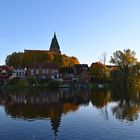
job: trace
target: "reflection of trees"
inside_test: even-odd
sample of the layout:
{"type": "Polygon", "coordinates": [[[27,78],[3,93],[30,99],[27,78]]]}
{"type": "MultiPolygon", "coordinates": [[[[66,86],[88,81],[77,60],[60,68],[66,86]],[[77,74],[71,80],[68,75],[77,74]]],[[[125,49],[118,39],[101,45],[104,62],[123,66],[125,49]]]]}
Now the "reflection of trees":
{"type": "Polygon", "coordinates": [[[138,94],[136,90],[134,90],[132,91],[131,89],[127,90],[129,89],[114,89],[113,91],[115,92],[111,95],[114,95],[112,96],[115,100],[116,95],[118,99],[118,96],[120,96],[119,102],[116,107],[115,105],[112,109],[113,115],[118,119],[122,120],[133,121],[137,119],[138,119],[138,114],[140,110],[140,99],[139,92],[138,94]]]}
{"type": "Polygon", "coordinates": [[[111,110],[112,110],[113,115],[118,119],[122,121],[124,120],[129,121],[133,121],[137,119],[138,119],[138,114],[140,110],[140,90],[136,89],[132,88],[134,89],[114,88],[116,89],[112,89],[110,93],[110,90],[102,90],[100,89],[96,90],[92,90],[91,93],[91,101],[93,105],[94,106],[100,109],[101,109],[101,114],[107,119],[108,119],[108,115],[107,104],[110,102],[116,102],[115,106],[113,106],[111,110]]]}
{"type": "Polygon", "coordinates": [[[92,104],[98,108],[101,108],[105,106],[106,104],[107,106],[107,103],[111,101],[110,94],[111,93],[106,90],[93,90],[91,94],[91,100],[92,104]]]}
{"type": "Polygon", "coordinates": [[[26,120],[30,120],[30,121],[38,119],[46,119],[50,120],[51,125],[55,135],[57,135],[61,122],[61,120],[62,116],[75,111],[79,109],[79,106],[84,105],[88,105],[90,100],[93,106],[99,109],[99,110],[105,119],[108,119],[108,105],[110,102],[114,102],[116,104],[111,104],[111,111],[115,117],[116,118],[122,121],[124,120],[129,121],[133,121],[137,119],[138,118],[138,114],[140,110],[140,90],[132,89],[123,90],[125,89],[115,88],[117,89],[107,90],[99,89],[95,90],[91,90],[90,95],[88,90],[87,89],[77,90],[66,89],[53,91],[53,90],[40,89],[29,91],[20,91],[19,93],[15,92],[9,93],[10,92],[0,94],[0,104],[6,105],[5,106],[5,110],[7,114],[14,118],[18,118],[26,120]]]}
{"type": "Polygon", "coordinates": [[[104,118],[108,120],[108,114],[107,105],[111,100],[110,95],[111,97],[109,90],[101,89],[97,89],[99,90],[92,90],[91,93],[91,101],[93,105],[94,106],[95,106],[100,109],[101,109],[101,114],[102,114],[104,118]]]}
{"type": "Polygon", "coordinates": [[[79,110],[79,105],[86,104],[88,104],[90,99],[89,92],[87,91],[82,90],[82,91],[67,90],[63,90],[59,91],[59,90],[54,91],[50,90],[38,90],[40,89],[33,91],[26,92],[28,91],[21,91],[21,93],[6,93],[0,94],[0,104],[1,104],[5,105],[5,109],[6,113],[15,118],[25,119],[26,120],[43,119],[50,119],[50,122],[55,135],[56,136],[60,125],[61,119],[62,114],[67,114],[68,112],[72,112],[77,110],[78,108],[79,110]]]}

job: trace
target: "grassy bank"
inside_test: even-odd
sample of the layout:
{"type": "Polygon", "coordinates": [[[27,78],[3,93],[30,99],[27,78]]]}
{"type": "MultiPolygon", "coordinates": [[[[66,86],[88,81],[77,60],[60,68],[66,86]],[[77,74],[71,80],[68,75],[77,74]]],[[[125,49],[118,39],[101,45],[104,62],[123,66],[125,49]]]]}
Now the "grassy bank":
{"type": "Polygon", "coordinates": [[[39,87],[51,88],[55,88],[59,87],[60,83],[59,81],[53,80],[45,81],[47,80],[36,80],[36,79],[32,77],[28,77],[25,79],[21,79],[15,78],[11,80],[7,81],[6,86],[5,84],[5,88],[10,89],[16,90],[17,88],[17,90],[20,89],[26,88],[39,87]]]}

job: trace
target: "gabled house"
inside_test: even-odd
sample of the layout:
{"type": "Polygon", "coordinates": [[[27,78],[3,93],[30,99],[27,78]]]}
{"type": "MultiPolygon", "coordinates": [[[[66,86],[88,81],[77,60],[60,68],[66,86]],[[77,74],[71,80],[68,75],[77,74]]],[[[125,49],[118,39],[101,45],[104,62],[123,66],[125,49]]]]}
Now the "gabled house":
{"type": "Polygon", "coordinates": [[[119,68],[115,65],[106,65],[106,66],[110,71],[118,69],[119,68]]]}
{"type": "Polygon", "coordinates": [[[81,81],[88,82],[89,76],[89,68],[87,64],[76,64],[72,67],[64,67],[59,69],[60,74],[62,75],[62,79],[65,80],[74,81],[76,82],[81,81]]]}
{"type": "Polygon", "coordinates": [[[66,81],[73,81],[71,80],[75,77],[75,73],[73,67],[63,67],[59,69],[59,73],[61,74],[61,78],[66,81]]]}
{"type": "Polygon", "coordinates": [[[35,76],[40,79],[59,79],[59,67],[56,63],[52,62],[40,62],[38,63],[34,63],[30,66],[28,70],[29,74],[35,76]]]}
{"type": "Polygon", "coordinates": [[[89,80],[89,68],[87,64],[76,64],[75,66],[74,64],[73,70],[74,68],[75,75],[75,79],[79,80],[77,81],[81,81],[88,82],[89,80]]]}
{"type": "Polygon", "coordinates": [[[26,77],[27,73],[27,68],[17,67],[18,68],[14,68],[15,76],[16,77],[22,79],[24,79],[26,77]]]}
{"type": "Polygon", "coordinates": [[[74,67],[74,71],[76,75],[78,75],[82,72],[84,71],[88,71],[89,69],[88,65],[86,64],[75,64],[74,67]]]}
{"type": "Polygon", "coordinates": [[[12,77],[13,71],[13,67],[5,66],[0,66],[0,80],[5,80],[9,78],[11,75],[12,77]]]}

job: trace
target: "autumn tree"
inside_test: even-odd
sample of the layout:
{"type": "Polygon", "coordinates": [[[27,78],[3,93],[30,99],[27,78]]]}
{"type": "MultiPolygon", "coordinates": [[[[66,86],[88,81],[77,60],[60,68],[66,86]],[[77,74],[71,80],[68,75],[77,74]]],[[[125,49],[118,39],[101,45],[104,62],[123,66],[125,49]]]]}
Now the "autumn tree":
{"type": "Polygon", "coordinates": [[[69,64],[70,66],[74,66],[74,64],[80,64],[77,58],[73,56],[69,58],[69,64]]]}
{"type": "Polygon", "coordinates": [[[18,52],[18,53],[15,52],[13,53],[12,54],[7,56],[6,61],[6,65],[11,66],[16,66],[17,67],[22,65],[23,59],[23,53],[18,52]]]}
{"type": "Polygon", "coordinates": [[[90,68],[90,74],[92,81],[97,82],[103,82],[109,80],[109,72],[106,66],[106,65],[103,64],[99,62],[95,62],[97,63],[93,63],[90,68]]]}
{"type": "Polygon", "coordinates": [[[128,82],[132,84],[130,85],[140,85],[140,62],[136,62],[136,64],[130,69],[128,81],[130,81],[128,82]]]}
{"type": "Polygon", "coordinates": [[[47,60],[49,61],[53,61],[54,60],[54,56],[52,52],[48,52],[47,55],[47,60]]]}
{"type": "Polygon", "coordinates": [[[53,62],[57,63],[60,67],[66,67],[73,66],[75,64],[79,64],[79,62],[77,58],[75,57],[70,57],[64,54],[63,55],[54,53],[53,52],[39,51],[31,51],[22,53],[21,52],[17,53],[15,52],[10,55],[7,56],[6,61],[6,65],[10,66],[19,67],[19,66],[22,67],[27,67],[31,65],[32,63],[43,62],[53,62]]]}
{"type": "Polygon", "coordinates": [[[136,66],[137,60],[135,56],[135,52],[130,50],[131,49],[125,49],[123,52],[119,50],[119,51],[114,52],[113,56],[111,56],[111,60],[110,62],[116,65],[122,73],[123,77],[123,81],[122,79],[123,83],[121,84],[125,85],[128,85],[128,81],[130,77],[132,74],[129,73],[135,73],[133,70],[134,66],[136,66]]]}

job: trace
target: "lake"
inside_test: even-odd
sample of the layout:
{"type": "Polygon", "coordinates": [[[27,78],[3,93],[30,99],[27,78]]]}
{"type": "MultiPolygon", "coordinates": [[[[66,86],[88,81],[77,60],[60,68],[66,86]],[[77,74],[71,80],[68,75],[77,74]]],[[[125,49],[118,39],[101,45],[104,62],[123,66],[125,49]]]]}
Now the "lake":
{"type": "Polygon", "coordinates": [[[95,90],[81,89],[68,89],[54,90],[40,89],[13,91],[0,91],[0,139],[3,140],[62,140],[122,140],[140,140],[140,120],[139,116],[140,108],[140,94],[139,90],[130,89],[128,90],[120,89],[116,88],[116,89],[100,89],[95,90]]]}

